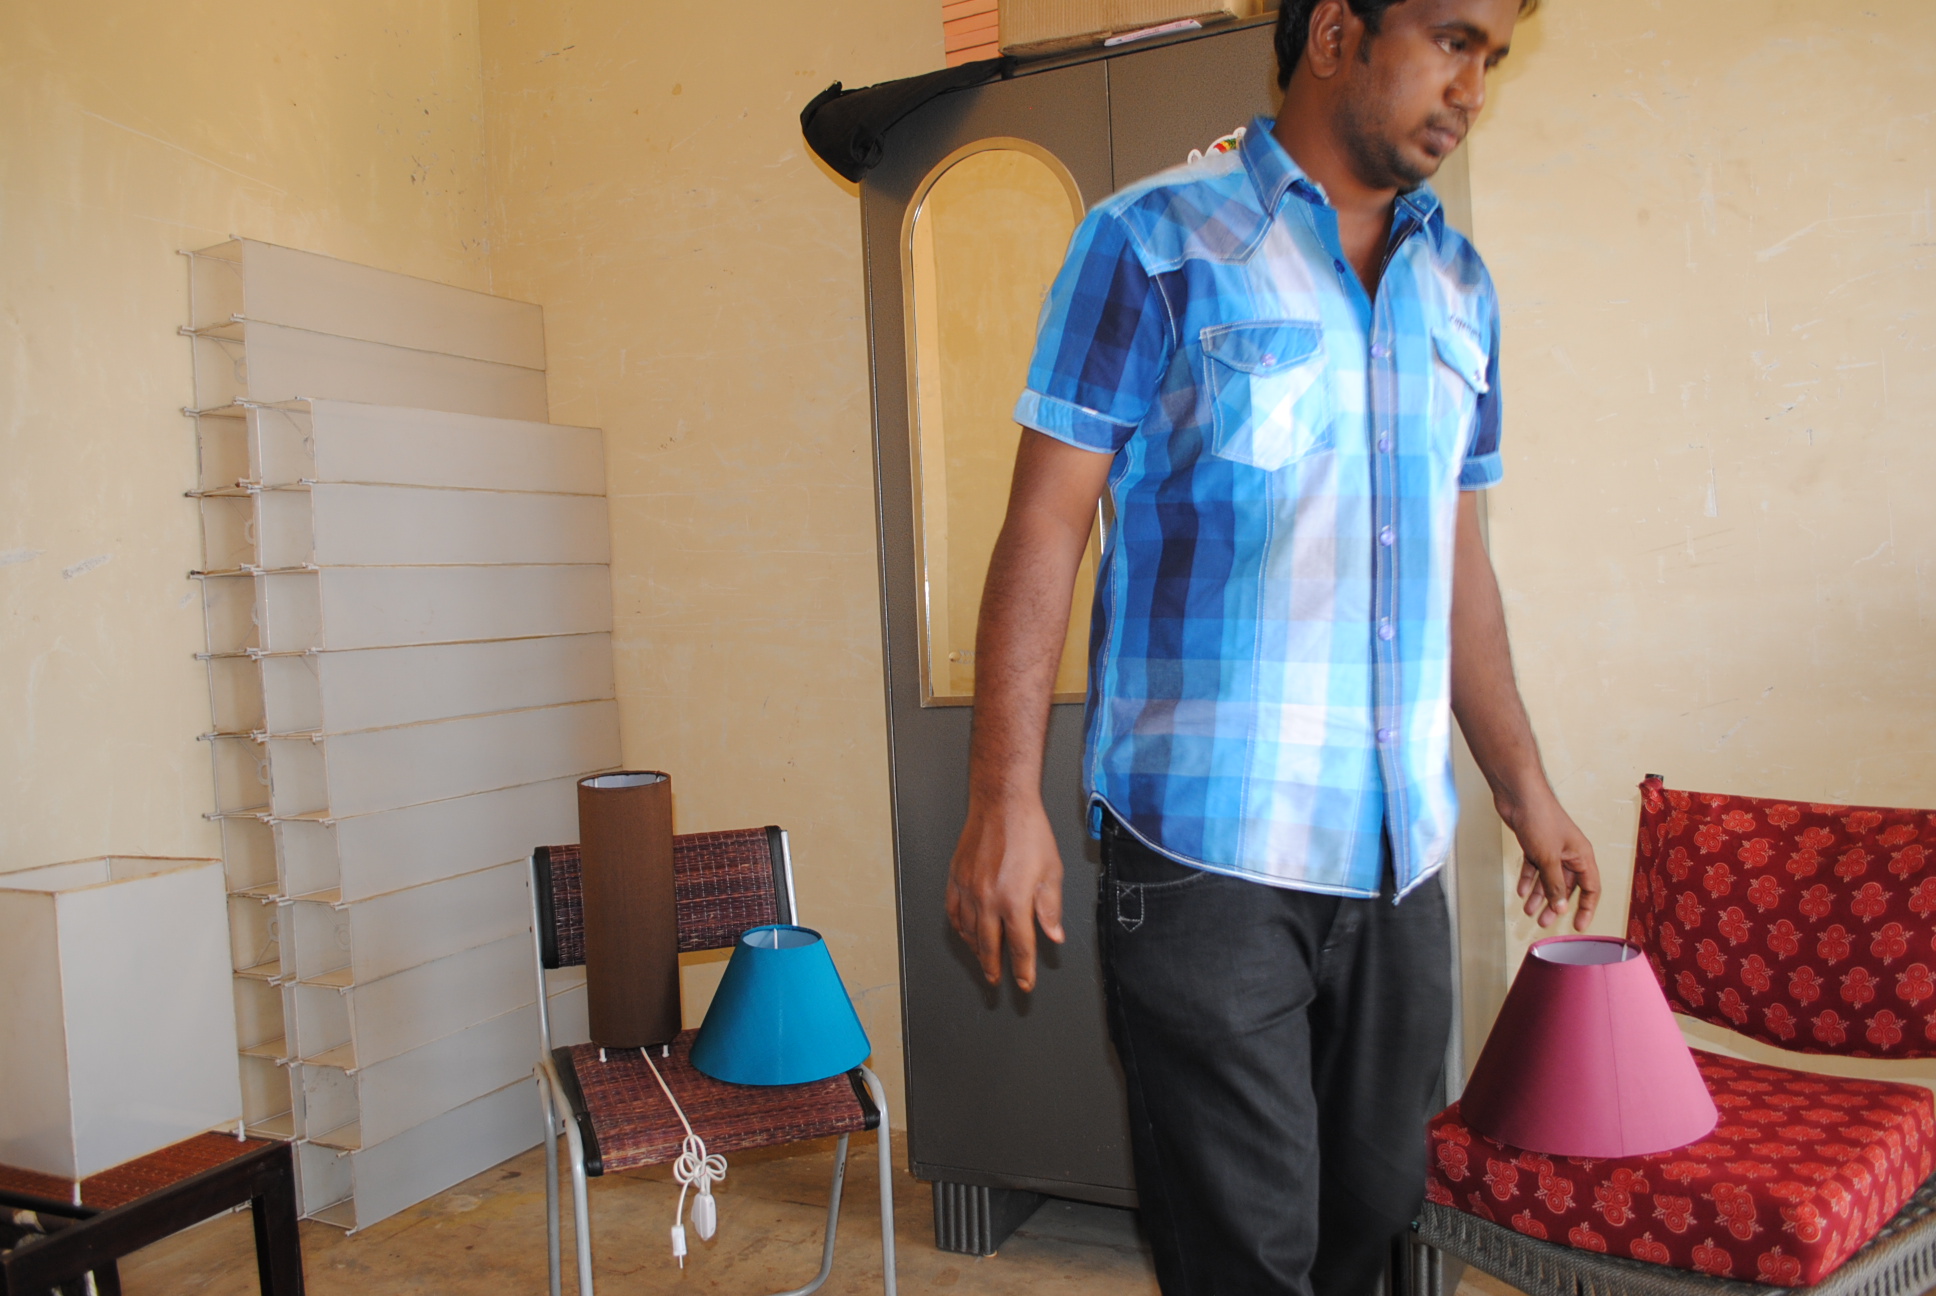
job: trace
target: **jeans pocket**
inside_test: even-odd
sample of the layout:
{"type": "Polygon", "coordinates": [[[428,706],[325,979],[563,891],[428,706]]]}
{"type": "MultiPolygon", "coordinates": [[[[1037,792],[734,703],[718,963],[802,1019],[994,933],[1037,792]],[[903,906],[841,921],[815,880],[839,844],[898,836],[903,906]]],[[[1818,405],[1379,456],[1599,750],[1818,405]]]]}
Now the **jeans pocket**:
{"type": "Polygon", "coordinates": [[[1160,904],[1165,898],[1201,884],[1217,876],[1207,871],[1175,862],[1142,843],[1113,821],[1105,827],[1105,864],[1099,901],[1106,913],[1124,933],[1134,932],[1144,924],[1152,903],[1160,904]]]}

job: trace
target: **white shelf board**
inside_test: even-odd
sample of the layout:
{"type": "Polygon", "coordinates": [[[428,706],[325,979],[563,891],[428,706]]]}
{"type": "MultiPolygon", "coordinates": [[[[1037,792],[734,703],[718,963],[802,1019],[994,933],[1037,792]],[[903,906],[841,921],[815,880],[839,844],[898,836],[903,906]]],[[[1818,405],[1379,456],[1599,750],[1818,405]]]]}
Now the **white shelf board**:
{"type": "Polygon", "coordinates": [[[295,891],[333,884],[350,903],[476,871],[483,867],[527,859],[534,846],[574,842],[578,836],[575,775],[361,816],[278,820],[273,826],[286,883],[295,891]]]}
{"type": "Polygon", "coordinates": [[[243,663],[259,674],[255,692],[262,700],[263,721],[256,728],[279,733],[306,731],[338,733],[511,710],[613,698],[616,691],[609,634],[592,634],[319,652],[243,663]]]}
{"type": "Polygon", "coordinates": [[[272,814],[284,818],[323,812],[333,818],[367,814],[614,767],[620,759],[615,701],[597,700],[343,734],[267,739],[272,814]]]}
{"type": "Polygon", "coordinates": [[[367,986],[398,973],[529,931],[528,862],[516,860],[471,873],[333,908],[292,903],[288,908],[298,923],[313,916],[319,931],[341,932],[331,940],[342,947],[357,986],[367,986]]]}
{"type": "Polygon", "coordinates": [[[241,316],[319,332],[536,369],[545,368],[542,307],[255,240],[238,239],[191,253],[191,329],[222,328],[241,316]]]}
{"type": "Polygon", "coordinates": [[[535,1007],[527,1005],[385,1060],[351,1068],[328,1056],[304,1060],[300,1065],[307,1127],[336,1127],[353,1120],[359,1122],[364,1140],[372,1144],[391,1138],[530,1073],[537,1043],[535,1007]]]}
{"type": "Polygon", "coordinates": [[[346,996],[359,1063],[364,1069],[533,1002],[532,950],[528,932],[519,931],[488,943],[338,991],[346,996]]]}
{"type": "Polygon", "coordinates": [[[608,510],[603,496],[320,482],[305,490],[265,491],[244,499],[203,499],[204,514],[232,512],[250,520],[255,543],[250,562],[266,570],[313,566],[405,566],[498,564],[555,565],[609,563],[608,510]]]}
{"type": "MultiPolygon", "coordinates": [[[[317,400],[251,408],[246,412],[250,450],[242,471],[255,483],[324,482],[548,492],[603,496],[606,488],[602,436],[600,430],[433,410],[317,400]]],[[[232,452],[219,458],[225,468],[234,463],[232,452]]]]}
{"type": "Polygon", "coordinates": [[[366,1144],[357,1151],[343,1152],[309,1143],[297,1145],[302,1174],[304,1208],[308,1216],[356,1232],[537,1144],[542,1132],[534,1081],[528,1076],[383,1141],[366,1144]]]}
{"type": "Polygon", "coordinates": [[[606,632],[612,628],[610,571],[605,564],[560,565],[370,567],[205,577],[201,582],[210,653],[257,651],[300,653],[314,649],[351,649],[606,632]]]}
{"type": "Polygon", "coordinates": [[[544,370],[487,361],[246,319],[224,336],[206,332],[193,337],[195,409],[210,410],[237,404],[282,402],[320,395],[361,403],[431,409],[543,422],[547,412],[544,370]]]}

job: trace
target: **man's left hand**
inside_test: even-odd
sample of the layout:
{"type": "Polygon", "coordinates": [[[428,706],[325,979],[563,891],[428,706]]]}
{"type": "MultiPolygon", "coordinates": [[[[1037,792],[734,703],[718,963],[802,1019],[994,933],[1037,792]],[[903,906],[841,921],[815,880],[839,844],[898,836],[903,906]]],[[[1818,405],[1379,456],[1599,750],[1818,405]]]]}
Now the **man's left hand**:
{"type": "Polygon", "coordinates": [[[1550,793],[1506,817],[1525,854],[1517,891],[1524,902],[1523,911],[1542,928],[1552,927],[1565,916],[1570,898],[1577,889],[1579,896],[1573,923],[1575,931],[1585,931],[1594,916],[1601,895],[1601,882],[1592,844],[1550,793]]]}

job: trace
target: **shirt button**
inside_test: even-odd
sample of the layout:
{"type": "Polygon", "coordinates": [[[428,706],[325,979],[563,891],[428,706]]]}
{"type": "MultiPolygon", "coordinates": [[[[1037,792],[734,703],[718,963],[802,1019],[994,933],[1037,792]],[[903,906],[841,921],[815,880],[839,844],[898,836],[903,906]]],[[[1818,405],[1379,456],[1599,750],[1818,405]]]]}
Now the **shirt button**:
{"type": "Polygon", "coordinates": [[[1262,358],[1261,363],[1266,367],[1275,365],[1276,359],[1274,353],[1266,353],[1262,358]]]}
{"type": "Polygon", "coordinates": [[[1388,433],[1380,435],[1377,441],[1377,448],[1380,453],[1388,453],[1392,448],[1392,438],[1388,433]]]}
{"type": "Polygon", "coordinates": [[[1373,358],[1380,359],[1388,358],[1391,354],[1390,348],[1381,344],[1376,344],[1371,349],[1371,354],[1373,358]]]}
{"type": "Polygon", "coordinates": [[[1346,266],[1343,260],[1334,260],[1334,265],[1336,272],[1342,275],[1346,273],[1346,266]]]}
{"type": "Polygon", "coordinates": [[[1390,526],[1386,526],[1380,529],[1378,537],[1380,544],[1384,546],[1391,546],[1394,542],[1394,534],[1393,530],[1390,526]]]}
{"type": "Polygon", "coordinates": [[[1382,640],[1389,641],[1394,638],[1395,631],[1389,620],[1387,619],[1382,621],[1377,631],[1378,637],[1382,640]]]}
{"type": "Polygon", "coordinates": [[[1378,729],[1376,735],[1377,741],[1382,744],[1388,744],[1393,741],[1396,735],[1395,729],[1387,727],[1378,729]]]}

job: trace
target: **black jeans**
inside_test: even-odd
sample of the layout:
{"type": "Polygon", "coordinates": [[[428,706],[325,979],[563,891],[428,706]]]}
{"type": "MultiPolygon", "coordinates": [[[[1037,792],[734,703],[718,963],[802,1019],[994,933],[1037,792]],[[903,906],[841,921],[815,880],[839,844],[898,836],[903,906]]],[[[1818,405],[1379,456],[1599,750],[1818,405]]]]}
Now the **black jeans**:
{"type": "Polygon", "coordinates": [[[1451,1019],[1451,949],[1445,900],[1436,877],[1395,905],[1385,898],[1348,899],[1278,888],[1181,866],[1151,851],[1106,815],[1098,921],[1111,1033],[1127,1079],[1133,1153],[1142,1217],[1164,1296],[1237,1296],[1241,1294],[1369,1296],[1384,1271],[1394,1241],[1423,1204],[1426,1122],[1434,1110],[1451,1019]]]}

